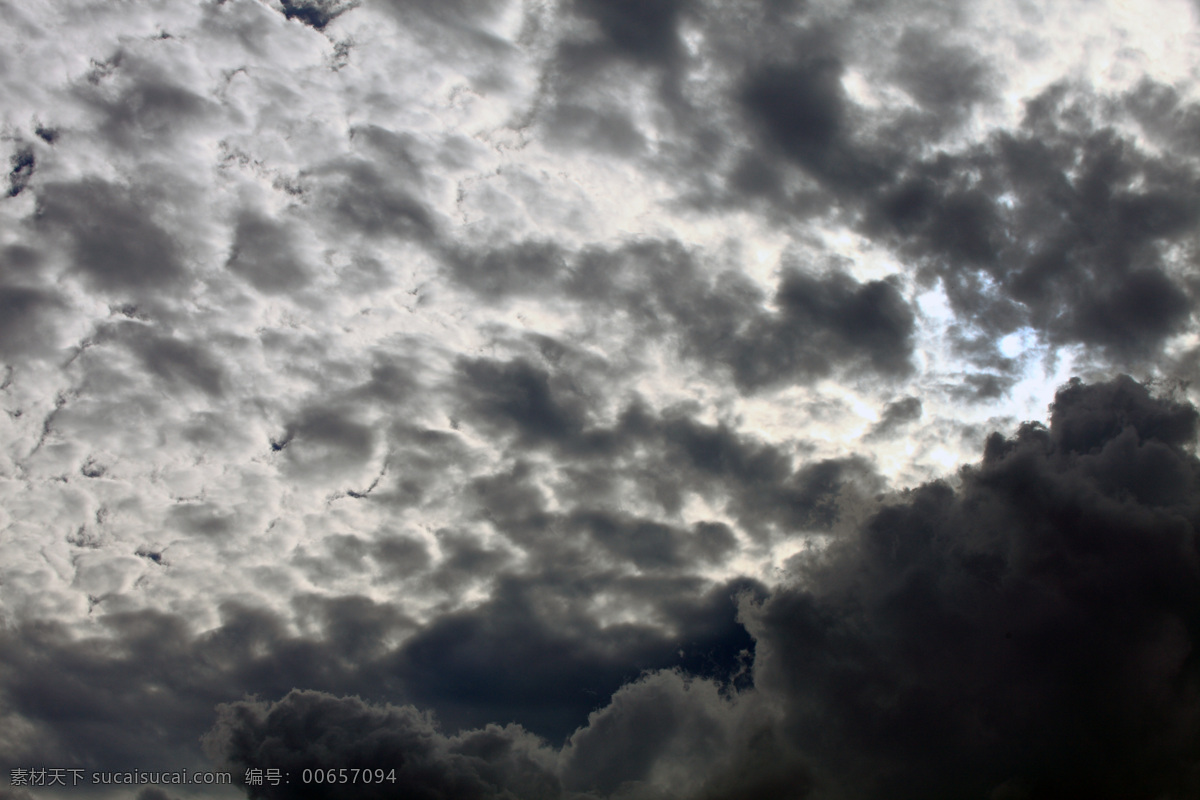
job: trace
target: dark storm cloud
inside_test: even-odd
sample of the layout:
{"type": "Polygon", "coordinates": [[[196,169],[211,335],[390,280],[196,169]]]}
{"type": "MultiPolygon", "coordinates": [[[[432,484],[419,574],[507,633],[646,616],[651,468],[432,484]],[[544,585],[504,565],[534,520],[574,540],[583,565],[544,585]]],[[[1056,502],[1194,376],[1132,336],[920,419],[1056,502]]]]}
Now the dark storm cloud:
{"type": "MultiPolygon", "coordinates": [[[[213,724],[216,706],[250,695],[280,699],[295,687],[364,697],[416,699],[423,709],[434,709],[451,730],[499,721],[520,723],[561,742],[618,688],[645,669],[680,666],[692,673],[727,678],[747,662],[753,641],[736,621],[735,598],[745,591],[762,598],[764,589],[747,581],[702,589],[694,581],[671,586],[633,582],[636,601],[656,604],[672,631],[632,622],[600,627],[586,612],[586,603],[601,590],[628,591],[610,577],[598,576],[577,586],[569,575],[513,580],[477,609],[443,616],[398,646],[387,643],[415,627],[397,608],[358,596],[294,598],[296,619],[307,635],[290,634],[283,620],[270,612],[226,604],[218,628],[198,635],[178,616],[148,611],[103,616],[104,635],[77,639],[55,623],[22,623],[0,633],[7,659],[0,673],[0,696],[7,729],[26,731],[19,740],[8,738],[1,766],[7,769],[42,763],[90,769],[164,769],[168,763],[193,770],[204,766],[195,741],[213,724]]],[[[317,720],[286,747],[321,746],[335,731],[317,720]]],[[[485,737],[477,731],[460,735],[482,748],[485,737]]]]}
{"type": "Polygon", "coordinates": [[[375,537],[371,551],[374,558],[384,569],[387,575],[400,578],[407,577],[424,569],[431,562],[427,547],[421,542],[412,538],[392,534],[375,537]]]}
{"type": "Polygon", "coordinates": [[[206,738],[206,746],[226,765],[242,774],[246,768],[268,765],[298,777],[289,784],[248,786],[247,793],[250,798],[390,798],[488,800],[517,797],[538,800],[561,797],[559,782],[551,767],[554,758],[540,741],[517,726],[493,726],[449,736],[442,733],[431,718],[410,706],[372,707],[355,698],[340,698],[316,692],[296,691],[275,703],[242,701],[222,707],[220,722],[206,738]],[[385,782],[297,786],[299,776],[307,769],[383,769],[385,782]]]}
{"type": "Polygon", "coordinates": [[[622,578],[567,563],[556,569],[548,560],[545,572],[532,578],[504,578],[495,589],[490,600],[475,609],[442,616],[403,645],[388,668],[408,686],[407,697],[421,707],[433,709],[450,728],[475,727],[491,722],[517,722],[554,742],[561,742],[616,690],[644,670],[682,666],[693,672],[728,679],[738,668],[742,652],[752,650],[753,644],[736,620],[735,598],[742,592],[762,593],[763,589],[751,581],[736,582],[700,591],[701,581],[622,578]],[[626,622],[600,626],[589,606],[593,599],[605,594],[644,613],[651,611],[675,629],[670,634],[652,625],[626,622]]]}
{"type": "MultiPolygon", "coordinates": [[[[580,387],[583,382],[567,370],[555,370],[520,358],[506,363],[480,359],[462,362],[458,395],[465,401],[463,421],[508,438],[515,454],[520,448],[539,447],[558,454],[569,467],[557,491],[589,514],[610,494],[614,474],[637,476],[638,493],[670,514],[679,514],[689,493],[723,505],[749,534],[766,535],[768,531],[825,530],[833,523],[844,498],[881,492],[884,483],[868,461],[857,455],[798,464],[789,450],[741,433],[723,424],[700,423],[683,411],[652,412],[636,401],[624,408],[611,427],[595,423],[580,387]]],[[[519,464],[511,470],[476,481],[475,487],[482,514],[520,542],[533,531],[564,523],[566,518],[548,514],[541,492],[532,486],[529,467],[519,464]]],[[[661,547],[652,547],[640,534],[629,547],[649,549],[637,556],[667,565],[688,554],[682,564],[698,559],[705,548],[690,542],[694,535],[658,527],[648,522],[628,520],[613,530],[607,546],[621,550],[618,543],[633,535],[623,526],[631,523],[661,547]]]]}
{"type": "MultiPolygon", "coordinates": [[[[832,374],[872,372],[885,376],[903,376],[911,370],[912,337],[915,327],[913,314],[894,286],[886,281],[860,282],[836,270],[819,275],[804,273],[789,264],[780,279],[774,299],[778,311],[768,311],[759,289],[739,273],[725,272],[712,282],[699,275],[689,256],[676,247],[651,243],[630,248],[604,260],[626,261],[638,284],[645,280],[650,289],[625,296],[633,312],[651,325],[664,318],[674,322],[684,338],[686,353],[696,359],[713,361],[728,367],[737,386],[746,392],[791,383],[809,383],[832,374]]],[[[575,281],[593,281],[596,266],[589,262],[576,272],[575,281]]]]}
{"type": "Polygon", "coordinates": [[[786,698],[787,728],[797,745],[811,756],[831,797],[1051,797],[1148,798],[1192,796],[1200,776],[1200,709],[1193,698],[1200,681],[1193,649],[1200,633],[1200,553],[1194,531],[1200,520],[1200,465],[1189,449],[1195,442],[1197,415],[1194,408],[1154,399],[1133,380],[1122,378],[1108,384],[1067,386],[1057,394],[1049,429],[1028,423],[1010,440],[993,433],[981,464],[963,472],[960,490],[936,483],[913,490],[817,557],[798,560],[797,588],[778,591],[746,618],[757,640],[756,687],[786,698]]]}
{"type": "MultiPolygon", "coordinates": [[[[925,277],[941,279],[956,313],[993,337],[1031,324],[1056,344],[1083,342],[1122,358],[1155,351],[1167,337],[1180,331],[1190,318],[1191,293],[1164,261],[1163,250],[1195,230],[1199,205],[1196,169],[1173,153],[1151,154],[1109,124],[1115,105],[1081,87],[1057,84],[1027,103],[1025,118],[1017,130],[996,132],[986,143],[956,155],[939,149],[927,156],[944,131],[995,94],[990,69],[964,48],[945,44],[932,32],[914,27],[899,37],[893,79],[919,103],[919,112],[890,117],[857,106],[847,95],[841,80],[853,52],[829,44],[805,50],[803,60],[767,64],[748,73],[737,96],[750,130],[778,154],[757,153],[731,176],[734,188],[757,185],[761,193],[787,205],[773,160],[800,166],[840,208],[865,212],[863,231],[913,258],[925,277]]],[[[1197,114],[1170,90],[1147,82],[1125,97],[1125,106],[1160,140],[1178,153],[1188,152],[1197,114]]]]}
{"type": "Polygon", "coordinates": [[[219,724],[206,736],[206,746],[223,765],[241,775],[245,769],[279,765],[293,775],[307,769],[341,769],[341,765],[394,764],[393,780],[378,784],[347,786],[267,782],[245,788],[251,798],[366,797],[463,798],[472,799],[593,800],[610,797],[632,800],[755,798],[782,800],[807,796],[812,781],[761,710],[735,706],[711,682],[691,681],[672,671],[648,675],[620,690],[608,706],[594,714],[563,751],[563,756],[518,726],[489,726],[448,735],[429,717],[411,706],[372,706],[357,698],[341,698],[315,692],[294,692],[277,703],[246,701],[223,706],[219,724]],[[668,770],[668,781],[653,773],[668,770]]]}
{"type": "Polygon", "coordinates": [[[605,41],[619,52],[639,61],[661,62],[677,55],[679,45],[677,30],[681,10],[689,4],[684,0],[651,0],[647,2],[633,2],[626,0],[605,3],[598,0],[578,0],[570,7],[577,13],[596,22],[605,41]]]}
{"type": "Polygon", "coordinates": [[[697,492],[707,497],[728,497],[727,509],[750,534],[761,534],[768,525],[776,525],[782,531],[826,528],[837,518],[840,495],[859,486],[869,492],[882,489],[882,482],[867,461],[855,456],[809,463],[795,469],[792,458],[784,449],[737,433],[724,425],[709,426],[684,416],[669,416],[660,421],[630,417],[630,428],[643,434],[662,448],[661,461],[647,465],[644,478],[667,510],[678,510],[685,492],[697,492]]]}
{"type": "Polygon", "coordinates": [[[163,790],[158,788],[147,788],[138,792],[136,796],[136,800],[179,800],[178,796],[169,794],[163,790]]]}
{"type": "Polygon", "coordinates": [[[582,104],[559,103],[547,112],[546,124],[548,139],[552,142],[591,151],[607,152],[623,156],[635,155],[645,146],[645,137],[639,132],[626,114],[618,110],[598,110],[582,104]]]}
{"type": "Polygon", "coordinates": [[[628,561],[643,570],[679,568],[696,559],[712,563],[735,547],[736,539],[729,527],[721,523],[699,523],[689,532],[670,525],[611,512],[595,510],[578,510],[569,515],[564,527],[568,530],[585,532],[602,548],[617,558],[628,561]]]}
{"type": "Polygon", "coordinates": [[[1010,375],[1003,375],[992,373],[975,373],[963,376],[961,383],[950,388],[950,394],[958,399],[977,400],[995,400],[1007,395],[1017,379],[1010,375]]]}
{"type": "Polygon", "coordinates": [[[512,554],[505,549],[490,547],[479,538],[465,532],[448,529],[440,529],[434,533],[442,558],[428,580],[440,590],[452,596],[459,596],[471,584],[487,576],[499,574],[502,568],[512,560],[512,554]]]}
{"type": "Polygon", "coordinates": [[[901,377],[912,372],[911,355],[915,324],[913,313],[895,286],[885,280],[860,283],[846,274],[834,272],[824,276],[811,276],[792,270],[781,279],[775,300],[781,311],[777,317],[767,317],[752,327],[727,356],[738,384],[744,387],[768,386],[788,377],[807,382],[850,367],[852,371],[873,372],[882,376],[901,377]]]}
{"type": "Polygon", "coordinates": [[[163,288],[186,278],[179,247],[169,233],[154,222],[147,208],[131,188],[95,179],[80,182],[47,184],[39,194],[37,224],[50,237],[60,236],[71,245],[71,268],[80,272],[98,288],[113,292],[133,292],[163,288]]]}
{"type": "Polygon", "coordinates": [[[547,91],[540,100],[538,113],[551,143],[573,148],[593,149],[627,157],[641,154],[646,140],[635,126],[624,103],[614,101],[607,82],[649,79],[662,108],[674,118],[661,117],[658,122],[682,127],[699,123],[681,90],[681,80],[688,57],[680,37],[680,24],[696,5],[690,0],[649,0],[641,3],[630,0],[572,0],[564,5],[566,27],[547,66],[544,82],[547,91]]]}
{"type": "Polygon", "coordinates": [[[398,692],[398,687],[378,665],[390,652],[386,641],[414,625],[393,607],[356,596],[325,598],[299,596],[294,600],[298,617],[313,633],[311,637],[290,635],[282,619],[269,612],[227,603],[221,610],[221,625],[200,635],[180,616],[148,611],[105,615],[98,636],[78,638],[57,623],[22,623],[0,632],[6,658],[0,673],[0,712],[7,716],[6,728],[21,725],[29,734],[7,742],[1,762],[5,769],[38,764],[95,769],[198,769],[204,763],[196,745],[199,736],[212,725],[216,706],[252,694],[279,699],[296,687],[309,687],[342,694],[398,692]]]}
{"type": "Polygon", "coordinates": [[[287,425],[282,441],[272,442],[273,450],[284,450],[291,467],[301,473],[315,472],[319,473],[338,472],[360,468],[373,456],[376,444],[376,433],[371,427],[356,420],[351,410],[319,405],[313,405],[287,425]]]}
{"type": "Polygon", "coordinates": [[[28,790],[21,787],[13,787],[0,787],[0,800],[37,800],[28,790]]]}
{"type": "Polygon", "coordinates": [[[40,123],[35,125],[35,134],[48,144],[54,144],[59,138],[61,134],[57,128],[45,126],[40,123]]]}
{"type": "MultiPolygon", "coordinates": [[[[763,603],[743,602],[742,614],[757,642],[753,690],[786,712],[780,732],[760,731],[759,747],[772,771],[793,781],[783,796],[837,798],[911,797],[1046,798],[1054,797],[1151,798],[1192,796],[1200,778],[1200,707],[1193,700],[1200,678],[1193,652],[1200,628],[1200,551],[1194,532],[1200,520],[1200,464],[1192,454],[1199,416],[1192,407],[1155,399],[1131,379],[1106,384],[1065,386],[1056,397],[1049,429],[1027,423],[1010,439],[994,433],[978,466],[963,471],[961,489],[935,482],[894,498],[858,527],[834,540],[827,549],[793,560],[797,588],[778,588],[763,603]]],[[[673,693],[627,688],[574,738],[580,751],[595,746],[596,757],[563,773],[568,789],[589,784],[610,790],[647,776],[663,739],[674,736],[673,693]],[[640,733],[660,731],[639,746],[640,733]]],[[[723,792],[697,796],[747,796],[751,746],[742,738],[728,749],[746,748],[724,775],[723,792]]]]}

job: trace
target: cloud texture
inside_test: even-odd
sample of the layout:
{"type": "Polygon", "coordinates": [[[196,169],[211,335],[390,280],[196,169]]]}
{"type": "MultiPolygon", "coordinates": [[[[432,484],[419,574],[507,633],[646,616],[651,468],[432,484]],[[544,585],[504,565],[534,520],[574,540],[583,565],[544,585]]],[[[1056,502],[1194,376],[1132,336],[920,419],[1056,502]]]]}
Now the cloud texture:
{"type": "Polygon", "coordinates": [[[1195,63],[1200,10],[1185,0],[1067,4],[666,0],[158,0],[1,3],[0,103],[6,176],[0,208],[0,759],[4,797],[98,796],[144,800],[369,796],[663,800],[940,798],[1185,798],[1200,792],[1196,399],[1200,130],[1195,63]],[[234,786],[49,787],[13,777],[38,767],[95,771],[230,769],[234,786]],[[394,768],[395,782],[350,786],[302,783],[303,769],[394,768]],[[256,769],[286,771],[291,782],[245,783],[256,769]]]}

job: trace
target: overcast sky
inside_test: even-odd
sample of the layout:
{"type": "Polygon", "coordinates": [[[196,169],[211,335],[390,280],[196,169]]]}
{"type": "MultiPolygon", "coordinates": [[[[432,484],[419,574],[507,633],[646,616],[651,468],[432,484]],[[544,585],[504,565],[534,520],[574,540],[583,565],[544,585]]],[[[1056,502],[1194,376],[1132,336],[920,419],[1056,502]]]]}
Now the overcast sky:
{"type": "Polygon", "coordinates": [[[1200,4],[1191,0],[903,0],[0,0],[0,157],[9,159],[0,228],[0,798],[600,800],[1178,800],[1200,796],[1200,464],[1195,454],[1200,344],[1200,4]],[[13,770],[230,770],[238,786],[26,786],[13,770]],[[394,769],[394,783],[304,786],[305,768],[394,769]],[[279,769],[291,782],[241,787],[248,769],[279,769]]]}

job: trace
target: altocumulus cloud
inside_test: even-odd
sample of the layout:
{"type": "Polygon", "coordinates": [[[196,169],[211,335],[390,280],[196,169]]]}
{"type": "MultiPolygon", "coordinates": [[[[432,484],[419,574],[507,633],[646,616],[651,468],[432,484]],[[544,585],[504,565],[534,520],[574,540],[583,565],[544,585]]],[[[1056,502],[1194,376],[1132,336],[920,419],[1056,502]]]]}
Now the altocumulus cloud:
{"type": "Polygon", "coordinates": [[[145,5],[67,0],[5,4],[0,95],[5,182],[0,208],[0,736],[4,797],[61,797],[67,792],[12,779],[14,769],[231,770],[235,787],[139,787],[120,797],[371,797],[733,800],[737,798],[1185,798],[1200,792],[1198,473],[1195,380],[1200,107],[1192,68],[1200,9],[1185,0],[1155,0],[1134,16],[1119,1],[1030,9],[1017,3],[418,0],[161,0],[145,5]],[[395,783],[347,786],[302,782],[304,769],[394,769],[395,783]],[[248,769],[286,770],[291,782],[244,784],[248,769]]]}
{"type": "MultiPolygon", "coordinates": [[[[1200,506],[1200,463],[1192,453],[1198,416],[1191,406],[1153,399],[1140,384],[1121,378],[1105,384],[1072,383],[1057,394],[1049,428],[1027,423],[1012,438],[992,434],[981,462],[964,468],[958,488],[934,482],[891,498],[860,525],[842,532],[821,552],[794,557],[790,578],[764,598],[740,593],[741,618],[754,637],[753,686],[740,688],[672,671],[651,672],[623,687],[557,750],[518,726],[475,728],[448,737],[414,707],[375,707],[356,699],[297,691],[276,703],[244,702],[227,705],[206,742],[217,757],[239,767],[282,765],[293,770],[396,763],[404,791],[414,796],[513,797],[1187,797],[1200,781],[1200,712],[1193,647],[1199,634],[1200,554],[1195,533],[1200,506]]],[[[263,787],[251,796],[336,796],[351,789],[263,787]]]]}

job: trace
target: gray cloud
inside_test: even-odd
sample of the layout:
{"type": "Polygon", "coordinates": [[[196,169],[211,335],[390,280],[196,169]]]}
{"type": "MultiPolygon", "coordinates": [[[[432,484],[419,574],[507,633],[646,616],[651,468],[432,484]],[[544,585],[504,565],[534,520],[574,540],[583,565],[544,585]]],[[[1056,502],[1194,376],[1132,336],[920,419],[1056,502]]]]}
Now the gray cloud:
{"type": "Polygon", "coordinates": [[[77,183],[48,183],[39,194],[38,224],[50,235],[61,237],[71,244],[72,265],[98,289],[115,293],[132,292],[165,288],[184,280],[187,276],[178,244],[168,232],[154,222],[148,208],[140,202],[133,188],[93,179],[77,183]]]}
{"type": "MultiPolygon", "coordinates": [[[[0,226],[0,766],[305,768],[391,759],[411,796],[653,800],[1120,797],[1159,800],[1196,794],[1196,483],[1194,390],[1198,127],[1187,28],[1154,0],[1134,24],[1096,4],[1038,8],[931,2],[600,2],[235,0],[145,7],[80,0],[60,10],[9,4],[1,31],[8,173],[0,226]]],[[[340,792],[295,783],[232,789],[270,798],[340,792]]],[[[144,789],[139,800],[170,800],[166,787],[144,789]]]]}
{"type": "Polygon", "coordinates": [[[888,403],[884,408],[880,419],[868,434],[868,438],[880,438],[895,434],[900,429],[907,424],[919,419],[922,414],[922,404],[920,399],[916,397],[905,397],[888,403]]]}
{"type": "Polygon", "coordinates": [[[309,276],[303,262],[303,256],[293,247],[293,236],[287,226],[259,216],[252,212],[245,212],[238,220],[228,267],[260,290],[271,293],[301,289],[309,282],[309,276]]]}
{"type": "Polygon", "coordinates": [[[836,269],[814,274],[789,263],[780,279],[773,299],[776,311],[766,309],[767,299],[758,287],[739,273],[727,270],[710,279],[679,242],[646,240],[614,251],[592,249],[570,259],[553,243],[527,242],[475,256],[455,255],[454,276],[488,297],[557,290],[592,309],[623,314],[649,334],[681,338],[683,355],[727,368],[736,384],[746,392],[791,383],[808,383],[836,374],[872,373],[887,377],[902,377],[910,373],[914,315],[893,281],[861,282],[836,269]]]}

